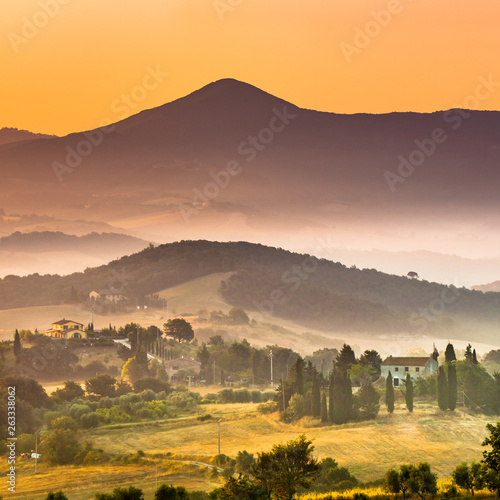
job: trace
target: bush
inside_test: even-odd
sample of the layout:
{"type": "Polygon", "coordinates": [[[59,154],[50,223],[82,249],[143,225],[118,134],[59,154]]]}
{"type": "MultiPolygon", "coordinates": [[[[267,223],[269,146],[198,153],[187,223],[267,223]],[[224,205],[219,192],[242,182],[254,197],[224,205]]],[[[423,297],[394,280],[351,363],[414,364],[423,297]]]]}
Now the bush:
{"type": "MultiPolygon", "coordinates": [[[[70,416],[76,420],[80,420],[82,416],[83,415],[87,413],[91,413],[92,409],[90,405],[84,404],[73,404],[68,408],[66,412],[70,416]]],[[[97,407],[97,401],[95,404],[97,407]]]]}
{"type": "Polygon", "coordinates": [[[247,390],[246,389],[242,389],[234,392],[234,402],[241,403],[247,403],[251,401],[252,397],[251,398],[251,393],[247,390]]]}
{"type": "Polygon", "coordinates": [[[229,403],[233,403],[235,399],[234,398],[234,391],[231,389],[224,389],[219,392],[219,393],[218,397],[221,402],[225,404],[229,403]]]}
{"type": "Polygon", "coordinates": [[[93,412],[91,413],[87,413],[81,416],[80,421],[80,426],[85,429],[94,428],[98,426],[99,424],[99,416],[97,413],[93,412]]]}
{"type": "Polygon", "coordinates": [[[167,381],[161,380],[157,378],[151,377],[142,377],[134,382],[133,386],[135,392],[142,392],[146,390],[152,390],[155,394],[163,391],[167,393],[171,392],[171,385],[167,381]]]}
{"type": "Polygon", "coordinates": [[[147,402],[155,400],[156,395],[154,391],[150,389],[149,389],[142,391],[140,394],[142,400],[147,402]]]}
{"type": "Polygon", "coordinates": [[[257,409],[259,413],[264,414],[274,413],[274,412],[278,411],[278,407],[277,403],[273,401],[268,401],[270,402],[263,403],[258,405],[257,409]]]}
{"type": "Polygon", "coordinates": [[[260,391],[256,390],[252,390],[251,393],[251,401],[254,403],[260,403],[263,401],[262,394],[260,391]]]}
{"type": "Polygon", "coordinates": [[[273,391],[266,391],[262,393],[262,402],[266,402],[274,399],[275,395],[275,392],[273,391]]]}
{"type": "Polygon", "coordinates": [[[151,411],[146,408],[142,408],[137,412],[137,416],[142,419],[150,419],[152,418],[152,414],[151,411]]]}
{"type": "Polygon", "coordinates": [[[206,415],[201,415],[197,417],[197,420],[201,421],[205,421],[210,419],[213,417],[209,414],[204,414],[206,415]]]}

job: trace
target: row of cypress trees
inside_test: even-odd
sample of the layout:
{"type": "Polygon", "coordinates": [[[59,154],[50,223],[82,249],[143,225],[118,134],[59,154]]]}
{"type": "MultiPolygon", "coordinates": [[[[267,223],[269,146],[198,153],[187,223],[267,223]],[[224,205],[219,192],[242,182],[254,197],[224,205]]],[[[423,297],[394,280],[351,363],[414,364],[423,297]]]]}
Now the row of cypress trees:
{"type": "MultiPolygon", "coordinates": [[[[386,406],[389,413],[393,413],[395,406],[395,398],[393,382],[393,378],[390,370],[388,376],[386,380],[386,406]]],[[[413,383],[411,379],[409,372],[406,377],[405,386],[406,384],[405,399],[407,409],[411,412],[413,412],[414,404],[414,398],[413,383]]]]}
{"type": "MultiPolygon", "coordinates": [[[[455,410],[457,402],[457,393],[458,389],[456,367],[455,363],[456,357],[453,345],[448,343],[445,353],[445,365],[438,366],[437,383],[438,406],[442,411],[449,410],[455,410]]],[[[393,378],[390,371],[386,380],[386,405],[390,414],[394,411],[394,395],[393,378]]],[[[411,412],[413,411],[413,385],[409,372],[406,377],[406,390],[405,397],[407,409],[411,412]]],[[[470,355],[470,361],[477,364],[475,350],[470,355]]],[[[470,343],[468,347],[470,349],[470,343]]]]}

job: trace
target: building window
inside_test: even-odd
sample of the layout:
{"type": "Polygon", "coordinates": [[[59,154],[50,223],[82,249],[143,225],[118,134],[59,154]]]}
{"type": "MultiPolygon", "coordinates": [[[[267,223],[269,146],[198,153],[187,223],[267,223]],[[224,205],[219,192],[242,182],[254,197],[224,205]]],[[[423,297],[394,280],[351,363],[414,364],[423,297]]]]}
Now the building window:
{"type": "Polygon", "coordinates": [[[399,370],[399,368],[397,367],[395,367],[395,372],[398,372],[399,370]]]}
{"type": "Polygon", "coordinates": [[[409,372],[409,367],[405,367],[405,372],[409,372]]]}
{"type": "Polygon", "coordinates": [[[415,370],[417,372],[419,372],[419,367],[416,367],[415,370]]]}

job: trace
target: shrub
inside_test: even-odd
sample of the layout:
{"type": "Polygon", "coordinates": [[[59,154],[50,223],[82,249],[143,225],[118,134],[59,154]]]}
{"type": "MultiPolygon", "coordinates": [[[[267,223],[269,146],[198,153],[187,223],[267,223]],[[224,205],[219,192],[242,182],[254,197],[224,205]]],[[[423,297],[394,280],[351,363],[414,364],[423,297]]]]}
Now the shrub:
{"type": "Polygon", "coordinates": [[[252,397],[251,398],[251,393],[247,390],[246,389],[242,389],[234,392],[234,401],[238,403],[247,403],[251,401],[252,397]]]}
{"type": "Polygon", "coordinates": [[[142,400],[147,402],[155,400],[156,396],[155,392],[153,390],[149,389],[142,391],[140,394],[142,400]]]}
{"type": "Polygon", "coordinates": [[[93,412],[91,413],[87,413],[81,416],[80,421],[80,426],[85,429],[94,428],[98,426],[99,424],[99,416],[97,413],[93,412]]]}

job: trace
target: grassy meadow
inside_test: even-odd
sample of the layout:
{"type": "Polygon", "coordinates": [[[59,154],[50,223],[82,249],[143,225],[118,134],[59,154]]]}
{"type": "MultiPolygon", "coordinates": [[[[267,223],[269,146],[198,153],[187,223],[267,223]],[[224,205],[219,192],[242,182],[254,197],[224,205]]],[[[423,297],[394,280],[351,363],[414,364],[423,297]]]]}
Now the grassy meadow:
{"type": "Polygon", "coordinates": [[[285,424],[279,421],[276,414],[262,415],[255,411],[255,404],[203,405],[202,412],[212,415],[213,419],[203,422],[197,421],[195,417],[157,423],[150,426],[139,425],[125,429],[120,426],[113,428],[99,428],[87,434],[85,438],[93,441],[96,447],[113,452],[142,450],[148,453],[170,452],[185,457],[192,456],[207,460],[217,453],[217,420],[221,418],[221,452],[234,458],[238,451],[244,450],[253,453],[270,449],[273,444],[295,438],[304,432],[308,438],[313,438],[318,458],[332,457],[363,481],[369,481],[382,477],[388,468],[395,467],[402,463],[428,461],[439,477],[449,477],[453,468],[462,461],[480,460],[482,455],[481,443],[487,434],[486,423],[495,421],[484,416],[470,415],[457,411],[452,415],[444,415],[433,405],[416,406],[414,413],[410,414],[401,407],[389,416],[384,407],[376,420],[359,423],[351,423],[337,426],[321,425],[316,420],[305,418],[295,424],[285,424]]]}
{"type": "MultiPolygon", "coordinates": [[[[198,490],[209,491],[220,483],[211,474],[212,459],[218,452],[218,420],[221,428],[221,453],[234,458],[238,451],[246,450],[251,453],[268,450],[275,444],[296,438],[303,433],[314,442],[317,458],[333,457],[341,467],[347,467],[358,479],[364,482],[381,478],[389,468],[405,463],[427,461],[442,480],[449,478],[453,469],[462,461],[480,460],[482,455],[481,443],[487,434],[485,426],[494,419],[479,415],[472,415],[459,410],[451,414],[442,414],[434,404],[416,402],[414,414],[409,414],[401,403],[397,404],[395,412],[389,416],[383,406],[376,420],[335,426],[323,425],[309,416],[294,424],[285,424],[279,421],[276,414],[264,415],[258,412],[256,404],[208,404],[175,418],[160,421],[140,422],[103,426],[78,433],[82,442],[91,441],[95,446],[113,454],[144,452],[147,463],[116,465],[49,467],[41,461],[36,476],[32,460],[20,460],[17,465],[17,491],[15,495],[8,492],[6,482],[0,484],[0,494],[5,498],[22,498],[43,499],[47,491],[62,489],[73,500],[93,499],[96,491],[109,492],[116,486],[136,485],[144,490],[146,499],[153,499],[158,473],[158,482],[185,486],[189,491],[198,490]],[[210,414],[212,418],[204,421],[197,420],[198,416],[210,414]]],[[[7,470],[5,462],[0,468],[0,474],[5,474],[7,470]]],[[[311,495],[307,499],[323,498],[311,495]]]]}

